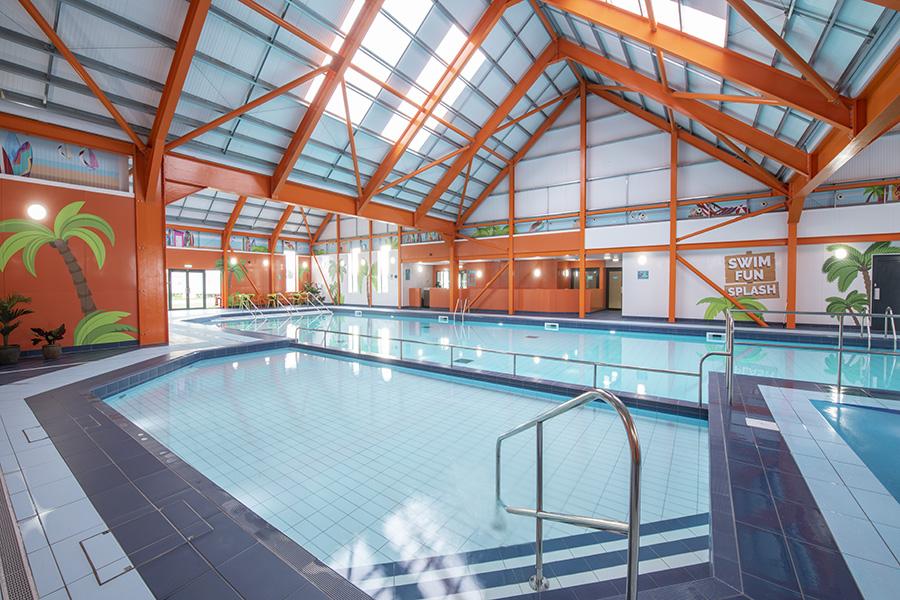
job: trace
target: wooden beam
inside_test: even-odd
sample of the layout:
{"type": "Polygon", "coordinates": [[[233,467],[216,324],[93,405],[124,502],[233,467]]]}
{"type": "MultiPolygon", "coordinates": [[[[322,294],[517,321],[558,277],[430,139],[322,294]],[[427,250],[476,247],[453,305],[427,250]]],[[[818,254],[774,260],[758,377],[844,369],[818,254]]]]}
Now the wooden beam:
{"type": "Polygon", "coordinates": [[[313,100],[304,115],[272,177],[271,197],[277,201],[295,164],[325,111],[328,103],[342,80],[351,60],[360,46],[373,21],[379,13],[384,0],[366,0],[364,5],[343,42],[340,51],[333,57],[330,70],[325,74],[324,79],[313,100]]]}
{"type": "Polygon", "coordinates": [[[227,222],[223,230],[222,235],[223,249],[227,251],[230,247],[230,238],[237,220],[247,200],[247,196],[240,196],[237,201],[227,222]]]}
{"type": "Polygon", "coordinates": [[[708,93],[700,93],[677,91],[672,91],[672,97],[680,98],[711,101],[712,102],[719,102],[742,103],[768,105],[784,105],[784,102],[774,99],[757,96],[720,94],[708,93]]]}
{"type": "Polygon", "coordinates": [[[165,204],[170,204],[182,199],[190,195],[203,190],[205,188],[198,186],[174,183],[168,183],[164,185],[164,194],[165,204]]]}
{"type": "Polygon", "coordinates": [[[535,82],[549,64],[557,59],[557,42],[551,42],[541,53],[528,71],[524,73],[510,92],[484,124],[476,135],[474,140],[443,175],[439,181],[422,201],[416,211],[416,223],[426,217],[428,212],[481,147],[488,139],[535,82]]]}
{"type": "Polygon", "coordinates": [[[129,124],[82,65],[41,13],[35,6],[31,0],[18,0],[21,5],[47,37],[55,48],[59,51],[78,75],[92,92],[97,99],[106,109],[122,130],[142,154],[146,149],[144,142],[139,138],[129,124]]]}
{"type": "Polygon", "coordinates": [[[269,243],[268,245],[270,254],[274,252],[278,239],[287,223],[294,209],[294,205],[288,205],[284,210],[280,219],[273,231],[269,239],[269,243]]]}
{"type": "Polygon", "coordinates": [[[456,222],[458,226],[466,222],[476,210],[496,188],[499,183],[508,175],[511,165],[523,159],[536,143],[573,101],[577,97],[577,93],[572,93],[560,103],[516,154],[507,166],[503,168],[485,188],[471,206],[466,209],[456,222]]]}
{"type": "Polygon", "coordinates": [[[361,200],[361,206],[366,206],[376,194],[382,183],[386,180],[421,129],[437,107],[448,90],[483,43],[503,14],[507,7],[517,4],[519,0],[492,0],[460,49],[426,97],[420,110],[413,115],[403,132],[384,158],[366,185],[361,200]]]}
{"type": "Polygon", "coordinates": [[[158,181],[166,148],[166,138],[169,132],[190,66],[211,4],[211,0],[191,0],[175,50],[166,81],[151,130],[148,142],[149,147],[148,180],[148,190],[158,187],[152,182],[158,181]]]}
{"type": "Polygon", "coordinates": [[[673,97],[670,92],[659,82],[643,75],[581,46],[562,38],[559,42],[560,53],[588,67],[629,87],[653,100],[680,112],[706,126],[717,129],[774,160],[798,172],[808,173],[810,168],[808,155],[803,150],[765,133],[745,122],[725,114],[709,105],[699,101],[673,97]]]}
{"type": "MultiPolygon", "coordinates": [[[[700,150],[749,176],[777,192],[781,194],[787,194],[787,186],[773,175],[758,165],[750,165],[715,145],[682,129],[676,129],[677,134],[680,139],[700,150]]],[[[604,92],[594,92],[600,97],[654,125],[662,131],[669,131],[669,125],[665,120],[618,96],[604,92]]]]}
{"type": "Polygon", "coordinates": [[[320,237],[324,232],[326,227],[331,220],[334,216],[334,213],[329,213],[325,215],[322,221],[319,225],[315,233],[311,238],[311,244],[317,242],[320,237]]]}
{"type": "Polygon", "coordinates": [[[550,5],[654,48],[658,48],[668,55],[676,56],[689,63],[755,90],[765,97],[775,98],[808,115],[846,130],[852,127],[850,108],[844,102],[837,104],[830,102],[809,82],[728,48],[719,47],[665,25],[659,25],[656,32],[651,32],[648,19],[609,3],[592,0],[544,0],[550,5]]]}
{"type": "Polygon", "coordinates": [[[361,177],[356,149],[355,139],[349,105],[346,82],[343,78],[340,83],[343,104],[345,115],[345,121],[349,143],[351,151],[351,155],[354,172],[358,198],[362,195],[362,190],[361,177]]]}
{"type": "Polygon", "coordinates": [[[832,103],[840,104],[843,100],[826,81],[780,35],[770,27],[768,23],[743,0],[726,0],[733,10],[740,15],[743,19],[765,39],[826,98],[832,103]]]}

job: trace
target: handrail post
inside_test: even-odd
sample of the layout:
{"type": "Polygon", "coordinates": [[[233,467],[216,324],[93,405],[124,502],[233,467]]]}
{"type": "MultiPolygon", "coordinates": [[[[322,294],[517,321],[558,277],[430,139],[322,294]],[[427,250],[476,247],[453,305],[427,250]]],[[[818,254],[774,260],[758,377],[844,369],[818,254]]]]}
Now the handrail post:
{"type": "Polygon", "coordinates": [[[726,314],[726,352],[728,355],[726,358],[726,395],[728,403],[731,405],[733,393],[734,357],[734,346],[735,326],[734,317],[730,310],[726,314]]]}
{"type": "Polygon", "coordinates": [[[844,344],[844,320],[845,314],[841,313],[839,318],[838,335],[837,375],[838,401],[840,401],[842,386],[842,368],[844,344]]]}
{"type": "MultiPolygon", "coordinates": [[[[536,591],[542,591],[548,589],[549,583],[543,575],[543,519],[538,516],[535,520],[535,542],[536,570],[535,575],[530,578],[530,586],[536,591]]],[[[536,425],[536,510],[538,514],[543,510],[543,421],[538,421],[536,425]]]]}
{"type": "Polygon", "coordinates": [[[513,358],[513,376],[517,376],[517,354],[514,353],[512,356],[513,358]]]}

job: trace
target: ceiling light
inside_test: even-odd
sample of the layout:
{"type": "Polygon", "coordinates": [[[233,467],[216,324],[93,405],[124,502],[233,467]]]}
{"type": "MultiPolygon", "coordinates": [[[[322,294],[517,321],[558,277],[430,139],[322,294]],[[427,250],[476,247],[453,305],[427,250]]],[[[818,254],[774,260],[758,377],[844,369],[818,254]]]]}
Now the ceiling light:
{"type": "Polygon", "coordinates": [[[646,265],[648,260],[646,255],[641,253],[638,257],[638,264],[641,265],[646,265]]]}
{"type": "Polygon", "coordinates": [[[43,220],[47,215],[47,210],[43,205],[39,204],[32,204],[27,207],[26,212],[28,217],[34,220],[39,221],[43,220]]]}

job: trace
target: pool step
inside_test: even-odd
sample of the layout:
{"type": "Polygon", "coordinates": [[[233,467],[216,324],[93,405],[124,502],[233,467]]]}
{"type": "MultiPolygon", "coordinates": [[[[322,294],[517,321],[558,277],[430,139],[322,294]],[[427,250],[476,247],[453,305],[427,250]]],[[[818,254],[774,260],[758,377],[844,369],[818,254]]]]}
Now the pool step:
{"type": "MultiPolygon", "coordinates": [[[[468,599],[513,597],[531,592],[526,581],[534,572],[534,557],[532,544],[520,544],[453,555],[430,557],[408,562],[389,563],[349,569],[341,573],[373,597],[382,600],[418,600],[436,598],[468,599]]],[[[545,574],[550,580],[552,590],[624,579],[626,568],[626,539],[603,531],[545,540],[545,574]]],[[[657,573],[677,568],[708,563],[708,516],[704,514],[642,525],[640,573],[657,573]]]]}

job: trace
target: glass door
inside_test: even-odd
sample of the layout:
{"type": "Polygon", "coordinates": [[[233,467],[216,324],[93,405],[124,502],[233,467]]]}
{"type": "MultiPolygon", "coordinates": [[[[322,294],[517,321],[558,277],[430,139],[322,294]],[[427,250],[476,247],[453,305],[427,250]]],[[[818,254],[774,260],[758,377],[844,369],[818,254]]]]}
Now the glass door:
{"type": "Polygon", "coordinates": [[[188,308],[187,301],[188,296],[187,281],[187,271],[175,270],[169,270],[169,306],[171,310],[184,309],[188,308]]]}
{"type": "Polygon", "coordinates": [[[205,308],[205,275],[204,271],[187,271],[188,285],[187,284],[188,299],[188,308],[194,309],[201,308],[205,308]]]}

